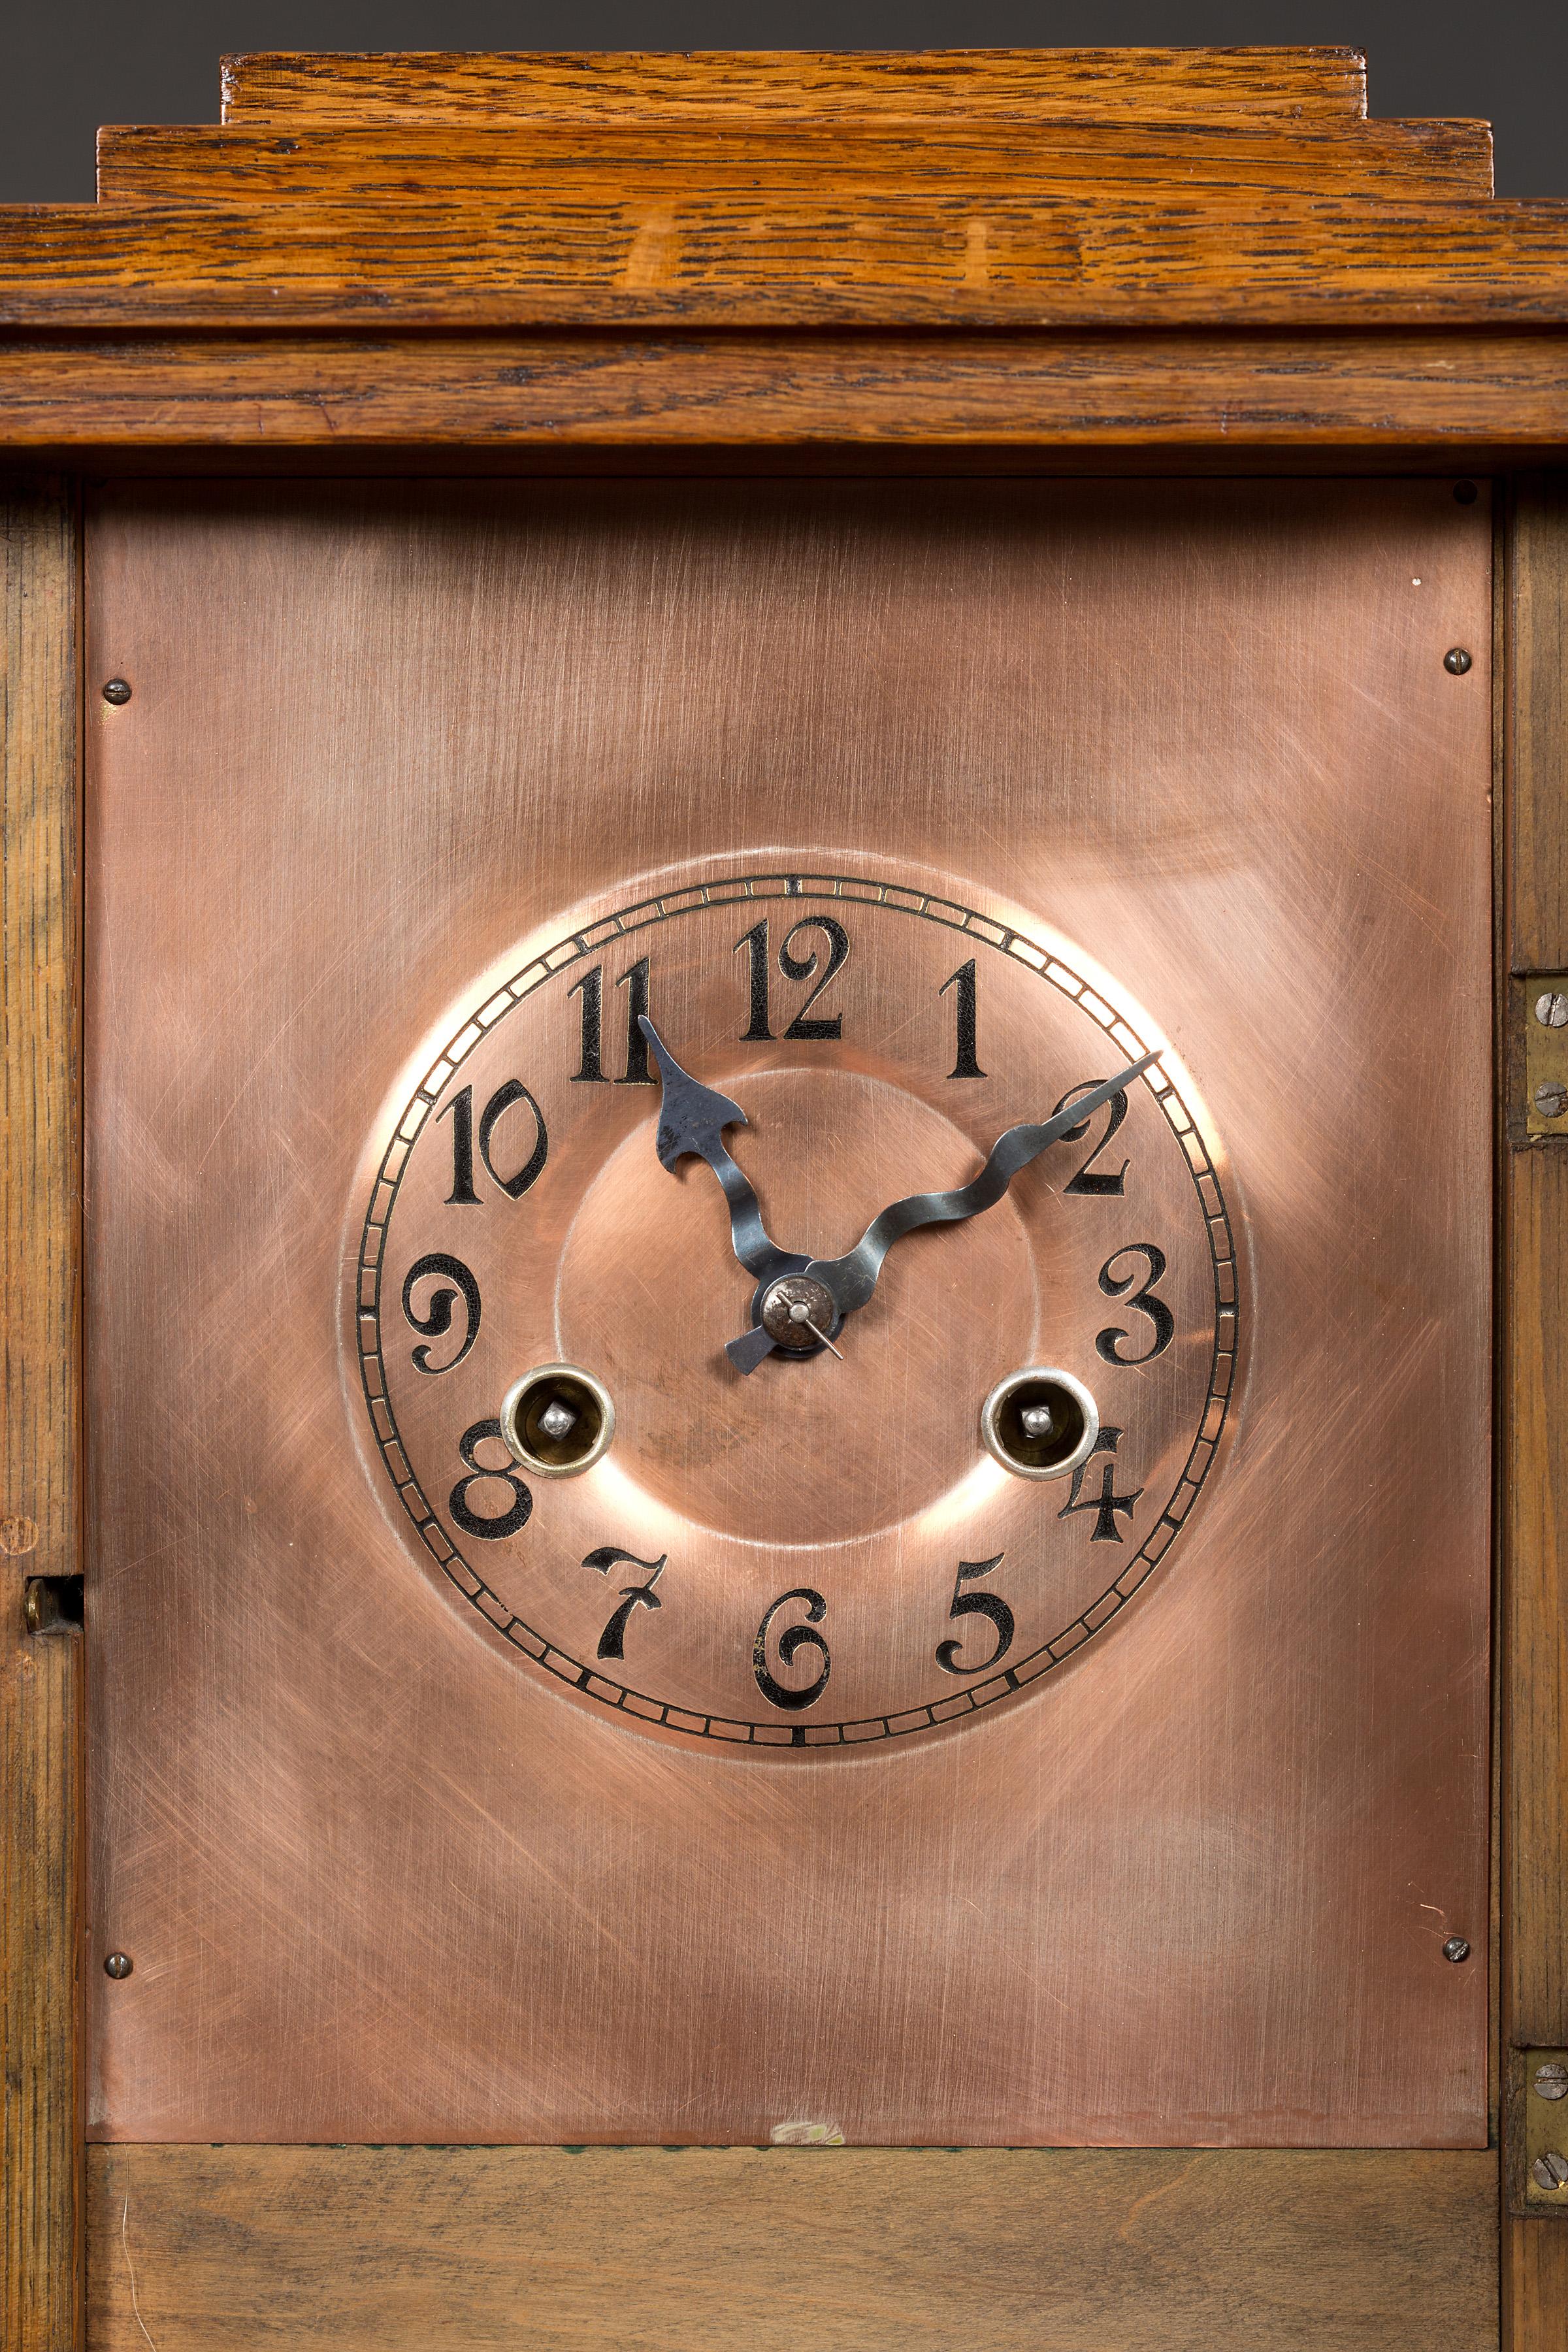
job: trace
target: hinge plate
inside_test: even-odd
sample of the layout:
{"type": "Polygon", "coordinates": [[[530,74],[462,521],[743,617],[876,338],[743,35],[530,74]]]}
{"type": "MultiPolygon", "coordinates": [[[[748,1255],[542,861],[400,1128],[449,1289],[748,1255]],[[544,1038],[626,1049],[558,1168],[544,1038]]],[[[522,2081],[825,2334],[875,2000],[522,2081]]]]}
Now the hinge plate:
{"type": "Polygon", "coordinates": [[[1509,2204],[1515,2215],[1568,2217],[1568,2048],[1527,2048],[1510,2051],[1506,2147],[1509,2204]],[[1559,2161],[1564,2168],[1561,2184],[1553,2185],[1550,2176],[1559,2161]]]}

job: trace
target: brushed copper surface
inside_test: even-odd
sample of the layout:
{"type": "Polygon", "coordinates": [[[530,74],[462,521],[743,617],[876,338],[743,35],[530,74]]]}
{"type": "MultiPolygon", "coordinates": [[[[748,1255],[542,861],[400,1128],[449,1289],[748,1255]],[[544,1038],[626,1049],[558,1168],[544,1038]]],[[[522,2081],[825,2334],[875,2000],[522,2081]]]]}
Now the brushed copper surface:
{"type": "MultiPolygon", "coordinates": [[[[1475,2144],[1484,2142],[1489,1223],[1489,534],[1443,484],[124,488],[95,515],[89,546],[93,675],[122,674],[133,698],[96,719],[89,790],[89,1403],[95,1934],[135,1959],[96,1990],[93,2130],[124,2138],[766,2139],[773,2125],[831,2116],[853,2141],[1475,2144]],[[872,1306],[849,1319],[845,1359],[764,1364],[748,1383],[717,1370],[749,1290],[712,1178],[653,1160],[654,1088],[577,1083],[569,1058],[579,952],[465,1066],[476,1102],[526,1083],[550,1131],[544,1172],[517,1202],[452,1205],[431,1144],[452,1134],[450,1066],[410,1137],[406,1200],[364,1241],[390,1142],[428,1072],[502,985],[584,925],[679,891],[756,877],[851,877],[868,888],[827,1056],[744,1045],[731,908],[661,918],[663,1015],[750,1128],[731,1132],[779,1239],[847,1248],[894,1193],[965,1180],[1000,1126],[1107,1075],[982,929],[896,941],[905,887],[1071,951],[1112,1016],[1161,1048],[1220,1185],[1244,1336],[1229,1412],[1189,1521],[1110,1620],[1025,1688],[908,1738],[725,1744],[553,1675],[506,1630],[547,1611],[546,1639],[596,1665],[593,1642],[622,1587],[647,1572],[583,1567],[593,1542],[668,1558],[625,1630],[691,1719],[737,1720],[735,1629],[786,1554],[846,1578],[819,1622],[834,1635],[833,1722],[869,1722],[942,1681],[923,1593],[984,1525],[973,1475],[980,1399],[1033,1360],[1117,1376],[1093,1345],[1124,1307],[1054,1160],[974,1224],[897,1244],[872,1306]],[[517,1543],[480,1538],[502,1607],[484,1612],[398,1497],[355,1338],[366,1272],[408,1273],[467,1218],[489,1324],[453,1372],[420,1373],[418,1331],[382,1313],[386,1393],[440,1526],[458,1441],[533,1360],[580,1361],[616,1394],[616,1437],[583,1479],[541,1483],[517,1543]],[[983,1082],[958,1108],[941,982],[980,960],[983,1082]]],[[[1157,1098],[1129,1106],[1141,1208],[1165,1217],[1178,1343],[1128,1383],[1152,1489],[1203,1423],[1217,1265],[1157,1098]]],[[[1092,1609],[1083,1519],[979,1458],[1003,1549],[1082,1535],[1050,1555],[1063,1622],[1092,1609]]],[[[531,1113],[506,1109],[492,1133],[504,1177],[529,1146],[531,1113]]]]}

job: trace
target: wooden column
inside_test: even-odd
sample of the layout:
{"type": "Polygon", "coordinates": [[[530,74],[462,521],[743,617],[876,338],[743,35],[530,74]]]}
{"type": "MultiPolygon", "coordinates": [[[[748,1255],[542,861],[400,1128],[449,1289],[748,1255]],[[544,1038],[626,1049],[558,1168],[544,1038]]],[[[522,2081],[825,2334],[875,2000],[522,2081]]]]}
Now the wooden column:
{"type": "MultiPolygon", "coordinates": [[[[1504,1150],[1502,1173],[1505,1269],[1501,1432],[1503,1571],[1500,1601],[1502,1750],[1501,2008],[1503,2051],[1568,2043],[1568,1146],[1555,1139],[1504,1150]]],[[[1505,723],[1507,811],[1503,931],[1505,971],[1513,975],[1568,969],[1568,476],[1521,482],[1510,530],[1505,611],[1509,661],[1505,723]]],[[[1504,2219],[1502,2283],[1506,2342],[1513,2352],[1546,2352],[1568,2340],[1568,2214],[1504,2219]]],[[[1506,1055],[1504,1085],[1517,1095],[1522,1078],[1506,1055]]]]}
{"type": "Polygon", "coordinates": [[[34,1601],[41,1631],[28,1628],[28,1583],[79,1575],[79,544],[73,497],[60,484],[0,484],[0,898],[5,1138],[4,1301],[5,1468],[0,1492],[0,1748],[6,1800],[0,1865],[0,1979],[4,1982],[3,2339],[7,2352],[68,2352],[82,2340],[79,1885],[81,1797],[81,1634],[58,1616],[59,1585],[51,1581],[34,1601]]]}

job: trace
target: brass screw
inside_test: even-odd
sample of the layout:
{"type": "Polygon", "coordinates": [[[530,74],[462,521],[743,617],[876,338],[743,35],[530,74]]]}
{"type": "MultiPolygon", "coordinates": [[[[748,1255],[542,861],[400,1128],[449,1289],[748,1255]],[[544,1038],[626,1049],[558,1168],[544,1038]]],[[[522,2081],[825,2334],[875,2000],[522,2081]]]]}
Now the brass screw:
{"type": "Polygon", "coordinates": [[[1532,2081],[1532,2087],[1538,2096],[1550,2101],[1560,2100],[1568,2095],[1568,2066],[1557,2061],[1543,2063],[1537,2071],[1532,2081]]]}
{"type": "Polygon", "coordinates": [[[103,1962],[105,1973],[111,1979],[119,1980],[128,1978],[133,1970],[133,1962],[130,1956],[117,1950],[110,1952],[103,1962]]]}
{"type": "Polygon", "coordinates": [[[1568,2158],[1554,2151],[1547,2151],[1531,2165],[1531,2179],[1542,2190],[1554,2191],[1560,2189],[1568,2180],[1568,2158]]]}
{"type": "Polygon", "coordinates": [[[1473,666],[1471,654],[1464,647],[1453,647],[1444,656],[1444,667],[1449,674],[1456,676],[1461,676],[1468,672],[1473,666]]]}

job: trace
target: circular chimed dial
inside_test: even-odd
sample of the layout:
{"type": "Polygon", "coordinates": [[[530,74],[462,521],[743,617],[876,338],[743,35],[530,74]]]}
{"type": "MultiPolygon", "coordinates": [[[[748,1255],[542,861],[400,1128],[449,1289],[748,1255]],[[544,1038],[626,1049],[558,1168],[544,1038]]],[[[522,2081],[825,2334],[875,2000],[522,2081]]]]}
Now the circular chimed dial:
{"type": "Polygon", "coordinates": [[[1034,1685],[1109,1625],[1178,1538],[1213,1463],[1231,1391],[1238,1318],[1235,1239],[1213,1157],[1170,1065],[1131,1010],[1096,992],[1056,944],[921,888],[845,877],[759,872],[665,892],[563,935],[481,1003],[458,1009],[445,1050],[389,1121],[354,1269],[359,1371],[379,1452],[413,1536],[499,1639],[566,1690],[649,1731],[784,1755],[903,1737],[969,1720],[1034,1685]]]}

